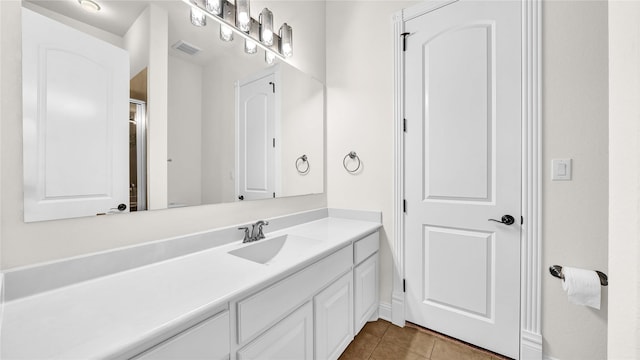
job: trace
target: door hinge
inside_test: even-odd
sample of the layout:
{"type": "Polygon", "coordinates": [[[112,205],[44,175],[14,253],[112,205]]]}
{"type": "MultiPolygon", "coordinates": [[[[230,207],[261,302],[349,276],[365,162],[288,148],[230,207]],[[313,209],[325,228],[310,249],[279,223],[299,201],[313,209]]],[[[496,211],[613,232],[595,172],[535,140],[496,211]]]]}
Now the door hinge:
{"type": "Polygon", "coordinates": [[[521,225],[525,224],[524,223],[524,219],[522,215],[521,217],[521,225]]]}
{"type": "Polygon", "coordinates": [[[407,293],[406,292],[406,279],[403,279],[403,292],[407,293]]]}
{"type": "Polygon", "coordinates": [[[277,139],[273,138],[273,148],[277,147],[276,146],[276,140],[277,139]]]}
{"type": "Polygon", "coordinates": [[[408,35],[409,37],[410,33],[409,32],[405,32],[400,35],[402,37],[403,47],[403,51],[406,51],[406,40],[408,35]]]}
{"type": "Polygon", "coordinates": [[[402,204],[403,208],[403,213],[406,213],[406,200],[403,199],[403,206],[402,204]]]}
{"type": "Polygon", "coordinates": [[[276,198],[276,194],[277,193],[273,192],[273,198],[276,198]]]}
{"type": "Polygon", "coordinates": [[[405,119],[403,119],[403,132],[406,132],[407,130],[407,120],[405,119]]]}
{"type": "Polygon", "coordinates": [[[272,92],[275,93],[276,91],[275,87],[275,83],[273,82],[269,82],[269,83],[272,87],[272,92]]]}

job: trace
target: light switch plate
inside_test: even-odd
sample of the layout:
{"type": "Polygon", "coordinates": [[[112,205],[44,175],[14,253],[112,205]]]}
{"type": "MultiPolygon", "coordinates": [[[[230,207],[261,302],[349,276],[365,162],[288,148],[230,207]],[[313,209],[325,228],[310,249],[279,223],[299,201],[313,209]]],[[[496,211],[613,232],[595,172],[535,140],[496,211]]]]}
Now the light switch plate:
{"type": "Polygon", "coordinates": [[[572,179],[572,159],[552,159],[552,180],[556,181],[566,181],[572,179]]]}

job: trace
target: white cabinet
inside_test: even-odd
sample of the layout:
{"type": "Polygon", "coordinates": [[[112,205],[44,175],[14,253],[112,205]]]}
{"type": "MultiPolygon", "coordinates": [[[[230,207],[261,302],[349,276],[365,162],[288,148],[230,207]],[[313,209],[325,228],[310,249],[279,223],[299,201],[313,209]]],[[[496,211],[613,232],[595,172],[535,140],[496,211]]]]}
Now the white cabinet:
{"type": "Polygon", "coordinates": [[[349,344],[353,338],[353,302],[352,273],[348,272],[338,280],[322,291],[314,298],[315,312],[315,351],[317,360],[331,359],[332,360],[338,359],[349,344]]]}
{"type": "Polygon", "coordinates": [[[347,246],[300,271],[242,300],[237,302],[238,330],[238,344],[242,345],[263,331],[267,329],[310,298],[326,285],[350,269],[353,263],[353,250],[351,246],[347,246]]]}
{"type": "Polygon", "coordinates": [[[186,360],[190,359],[197,360],[207,359],[214,360],[228,359],[230,348],[229,325],[229,311],[225,311],[208,319],[184,331],[165,341],[136,357],[133,359],[140,360],[186,360]]]}
{"type": "Polygon", "coordinates": [[[354,268],[353,272],[354,280],[354,326],[356,335],[363,327],[366,323],[377,311],[379,299],[378,286],[378,268],[379,232],[375,232],[359,240],[354,243],[354,268]]]}
{"type": "Polygon", "coordinates": [[[221,360],[225,359],[244,360],[272,359],[285,360],[337,360],[366,322],[376,313],[378,306],[378,260],[379,236],[376,232],[340,249],[276,282],[261,285],[231,300],[229,309],[180,333],[139,355],[136,359],[202,359],[221,360]]]}
{"type": "Polygon", "coordinates": [[[313,312],[311,302],[308,302],[277,324],[265,332],[255,340],[237,352],[237,360],[258,360],[262,359],[269,360],[275,359],[282,360],[313,360],[313,312]]]}

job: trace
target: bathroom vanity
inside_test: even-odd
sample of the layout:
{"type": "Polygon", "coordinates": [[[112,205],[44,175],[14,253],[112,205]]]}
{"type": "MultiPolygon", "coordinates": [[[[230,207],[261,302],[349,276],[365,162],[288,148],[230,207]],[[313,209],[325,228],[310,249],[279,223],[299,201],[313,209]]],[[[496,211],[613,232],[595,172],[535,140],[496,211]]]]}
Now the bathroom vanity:
{"type": "MultiPolygon", "coordinates": [[[[305,222],[271,231],[266,227],[266,239],[248,243],[236,240],[214,247],[115,273],[10,300],[4,305],[1,354],[3,359],[39,358],[190,359],[337,359],[368,320],[378,317],[378,261],[380,213],[322,210],[312,212],[305,222]]],[[[199,239],[214,238],[228,233],[233,229],[222,229],[200,234],[199,239]]],[[[158,248],[181,239],[175,238],[146,245],[158,248]]],[[[8,286],[20,276],[8,273],[8,286]]],[[[73,268],[74,264],[57,264],[59,269],[73,268]]],[[[121,262],[126,255],[126,249],[118,254],[121,262]]],[[[36,272],[44,269],[17,270],[36,272]]]]}

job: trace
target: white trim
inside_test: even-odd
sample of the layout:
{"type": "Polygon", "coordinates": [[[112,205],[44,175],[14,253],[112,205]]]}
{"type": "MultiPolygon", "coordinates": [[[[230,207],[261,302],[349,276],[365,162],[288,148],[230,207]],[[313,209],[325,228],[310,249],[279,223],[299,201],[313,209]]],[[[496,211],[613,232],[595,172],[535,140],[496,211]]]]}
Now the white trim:
{"type": "Polygon", "coordinates": [[[403,168],[404,158],[404,133],[403,128],[404,100],[404,85],[403,81],[404,65],[402,47],[402,40],[400,36],[404,31],[403,10],[393,16],[394,45],[393,49],[394,69],[394,105],[393,109],[394,115],[394,188],[393,218],[394,224],[393,260],[392,289],[392,323],[403,328],[405,321],[403,280],[404,276],[404,216],[403,212],[404,182],[403,168]]]}
{"type": "MultiPolygon", "coordinates": [[[[541,192],[541,97],[541,0],[522,0],[522,6],[522,207],[522,215],[525,219],[521,239],[521,324],[520,359],[533,360],[542,360],[541,307],[541,192]]],[[[394,208],[393,218],[394,226],[393,254],[394,264],[392,303],[392,318],[395,325],[403,326],[405,319],[404,293],[402,287],[402,280],[404,276],[404,217],[402,207],[404,192],[403,184],[404,144],[403,122],[404,86],[403,82],[404,66],[401,36],[406,21],[449,4],[452,0],[434,0],[424,2],[396,13],[393,18],[394,26],[394,208]]]]}
{"type": "Polygon", "coordinates": [[[378,311],[378,318],[381,319],[391,322],[392,311],[391,304],[387,303],[380,302],[379,304],[378,311]]]}
{"type": "Polygon", "coordinates": [[[523,0],[522,5],[522,160],[522,211],[525,221],[521,236],[521,359],[542,359],[541,306],[541,210],[541,135],[541,32],[541,0],[523,0]]]}

